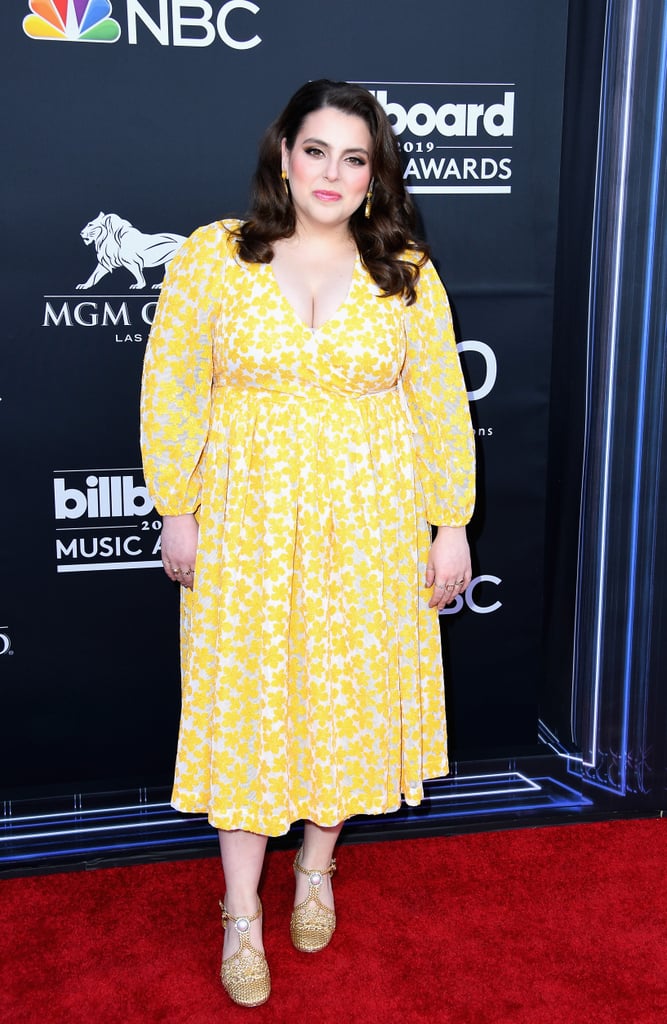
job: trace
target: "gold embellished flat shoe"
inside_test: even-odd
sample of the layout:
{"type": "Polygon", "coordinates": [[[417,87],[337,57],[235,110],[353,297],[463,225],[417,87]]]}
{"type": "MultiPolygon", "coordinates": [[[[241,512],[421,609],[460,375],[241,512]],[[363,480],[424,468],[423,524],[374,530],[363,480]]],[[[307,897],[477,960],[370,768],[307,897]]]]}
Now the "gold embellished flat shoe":
{"type": "Polygon", "coordinates": [[[241,916],[234,917],[228,913],[223,902],[220,902],[223,929],[226,930],[228,922],[233,923],[239,938],[239,948],[233,955],[222,961],[221,978],[223,986],[234,1003],[247,1007],[260,1006],[269,998],[271,988],[270,975],[266,957],[250,943],[250,924],[262,914],[262,905],[258,898],[258,909],[252,917],[241,916]]]}
{"type": "Polygon", "coordinates": [[[290,923],[290,930],[292,942],[296,949],[305,952],[316,952],[325,948],[332,938],[336,925],[336,916],[334,911],[323,904],[319,896],[319,891],[323,878],[328,875],[332,876],[336,869],[336,863],[333,858],[326,870],[308,870],[301,865],[302,848],[297,853],[293,866],[295,870],[307,876],[309,880],[309,889],[306,900],[294,907],[290,923]]]}

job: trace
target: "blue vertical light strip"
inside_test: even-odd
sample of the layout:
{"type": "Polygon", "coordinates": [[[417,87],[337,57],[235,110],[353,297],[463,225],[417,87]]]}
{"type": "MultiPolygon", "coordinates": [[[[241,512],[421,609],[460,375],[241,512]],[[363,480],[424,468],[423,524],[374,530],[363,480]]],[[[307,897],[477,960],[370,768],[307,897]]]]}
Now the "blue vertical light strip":
{"type": "MultiPolygon", "coordinates": [[[[606,606],[605,597],[607,582],[608,531],[610,512],[611,457],[614,416],[614,401],[618,351],[623,257],[623,238],[627,209],[628,168],[630,155],[630,128],[637,36],[637,10],[639,0],[634,0],[630,6],[627,49],[620,130],[620,165],[618,173],[619,187],[613,227],[613,272],[609,299],[611,307],[610,330],[610,359],[607,383],[608,404],[606,409],[604,439],[603,490],[600,550],[602,561],[598,584],[597,609],[595,628],[595,658],[594,667],[595,689],[594,722],[591,746],[590,767],[595,767],[600,696],[602,688],[603,660],[603,639],[606,606]]],[[[626,782],[627,727],[627,714],[624,708],[624,741],[619,752],[620,779],[618,789],[625,794],[626,782]]]]}
{"type": "MultiPolygon", "coordinates": [[[[596,172],[589,280],[588,316],[587,320],[586,401],[584,419],[585,424],[580,493],[580,508],[583,512],[585,505],[585,483],[588,477],[591,425],[590,412],[592,403],[591,388],[591,370],[595,313],[597,309],[597,269],[599,265],[600,239],[602,220],[599,213],[600,203],[600,175],[607,117],[604,83],[609,79],[610,12],[608,6],[606,14],[603,71],[599,111],[599,121],[596,160],[596,172]]],[[[571,740],[577,742],[576,702],[580,643],[581,607],[584,593],[577,587],[575,599],[575,632],[572,661],[572,685],[570,716],[571,740]]],[[[581,513],[579,522],[577,564],[577,575],[582,576],[581,570],[584,547],[584,517],[581,513]]],[[[551,742],[551,747],[561,757],[567,760],[569,767],[572,763],[587,764],[585,756],[576,756],[566,749],[559,749],[558,744],[551,742]]],[[[596,689],[593,695],[593,707],[598,707],[598,694],[596,689]]],[[[596,730],[594,725],[592,743],[594,747],[596,730]]],[[[551,732],[551,739],[558,740],[551,732]]]]}
{"type": "MultiPolygon", "coordinates": [[[[603,637],[605,618],[605,593],[607,581],[608,528],[610,512],[610,472],[619,327],[621,281],[623,248],[622,241],[627,205],[627,190],[633,75],[636,56],[638,0],[630,3],[626,53],[623,65],[625,74],[621,104],[619,162],[617,177],[619,185],[611,231],[611,246],[612,262],[609,295],[610,322],[609,337],[609,363],[606,382],[607,400],[604,413],[603,450],[601,477],[601,495],[598,505],[597,525],[599,529],[597,548],[600,560],[598,582],[596,590],[594,623],[593,716],[589,750],[580,758],[567,754],[568,762],[578,763],[591,768],[595,767],[602,681],[603,637]]],[[[602,216],[606,216],[606,210],[602,211],[603,185],[600,180],[602,175],[611,175],[611,168],[601,163],[611,155],[606,151],[607,109],[607,91],[613,84],[613,61],[612,34],[614,26],[614,2],[609,2],[605,45],[606,54],[601,112],[600,134],[601,142],[598,155],[598,187],[594,214],[595,232],[591,269],[591,297],[589,305],[589,352],[594,351],[600,316],[598,300],[601,253],[600,233],[602,216]]],[[[625,791],[625,747],[621,758],[622,766],[621,792],[625,791]]],[[[582,475],[582,494],[588,475],[588,460],[585,456],[582,475]]],[[[573,687],[572,730],[576,736],[576,712],[573,687]]],[[[579,564],[584,546],[582,528],[579,540],[579,564]]],[[[577,622],[580,622],[581,598],[577,599],[577,622]]],[[[590,406],[585,417],[590,426],[590,406]]],[[[574,669],[575,681],[578,674],[576,663],[574,669]]],[[[590,450],[587,437],[586,450],[590,450]]]]}
{"type": "MultiPolygon", "coordinates": [[[[651,389],[651,368],[656,361],[664,373],[663,339],[655,316],[664,296],[656,274],[662,236],[658,234],[662,197],[667,79],[667,10],[636,0],[609,2],[603,96],[600,114],[600,145],[592,253],[589,329],[589,360],[604,370],[599,455],[592,468],[599,473],[599,500],[585,490],[591,487],[587,457],[582,482],[582,497],[595,510],[590,517],[583,506],[579,558],[585,551],[585,534],[596,527],[599,535],[594,540],[599,580],[594,584],[592,615],[594,635],[591,693],[594,699],[592,720],[588,722],[591,744],[582,757],[567,756],[570,767],[596,768],[600,706],[604,698],[605,646],[611,639],[605,604],[609,573],[619,568],[609,563],[611,499],[621,486],[620,469],[627,465],[630,509],[622,541],[627,557],[624,581],[618,580],[626,594],[626,618],[619,631],[621,670],[617,749],[610,751],[619,774],[616,781],[588,778],[590,785],[624,796],[629,784],[629,759],[634,753],[641,772],[641,751],[629,751],[631,727],[642,731],[642,719],[633,719],[633,707],[646,718],[644,694],[648,680],[647,656],[652,626],[650,599],[653,577],[643,586],[642,563],[646,558],[652,573],[651,549],[655,544],[659,513],[657,464],[662,448],[653,451],[650,442],[663,422],[663,398],[651,389]],[[628,423],[628,443],[613,444],[615,400],[622,382],[618,380],[622,321],[639,343],[633,350],[631,408],[635,423],[628,423]],[[642,233],[637,241],[625,219],[631,187],[639,206],[642,233]],[[637,266],[624,268],[624,249],[631,245],[638,250],[637,266]],[[608,129],[610,97],[617,100],[619,115],[608,129]],[[619,451],[619,473],[612,479],[612,456],[619,451]],[[638,63],[641,44],[650,62],[647,68],[638,63]],[[640,92],[645,85],[650,107],[645,110],[640,92]],[[640,160],[639,145],[649,160],[640,160]],[[603,355],[595,359],[597,345],[603,355]],[[605,215],[610,226],[605,234],[605,215]],[[619,83],[614,96],[614,79],[619,83]]],[[[573,668],[575,688],[582,677],[582,617],[585,610],[583,599],[577,603],[577,638],[573,668]]],[[[586,407],[586,454],[591,444],[590,406],[586,407]]],[[[576,693],[573,689],[572,728],[576,730],[576,693]]],[[[587,403],[594,397],[592,387],[587,387],[587,403]]]]}
{"type": "MultiPolygon", "coordinates": [[[[595,313],[597,309],[597,269],[599,265],[600,239],[602,220],[599,213],[600,203],[600,172],[606,132],[607,116],[604,83],[609,80],[609,53],[611,26],[610,11],[608,4],[605,21],[603,72],[600,98],[596,155],[596,172],[592,224],[591,257],[589,275],[589,294],[587,324],[587,350],[584,424],[585,422],[580,494],[580,508],[583,512],[585,505],[585,483],[588,478],[591,426],[590,412],[592,403],[591,387],[591,370],[595,313]]],[[[577,732],[576,705],[580,641],[581,608],[583,597],[582,588],[576,588],[574,610],[575,631],[572,660],[572,686],[570,716],[570,732],[572,741],[576,743],[577,732]]],[[[585,756],[576,756],[566,749],[559,749],[558,743],[550,742],[552,749],[560,756],[566,759],[569,767],[572,763],[587,764],[585,756]]],[[[584,517],[581,513],[579,523],[577,561],[577,575],[582,576],[581,570],[584,546],[584,517]]],[[[592,702],[595,710],[598,705],[598,694],[595,688],[592,702]]],[[[557,741],[557,737],[547,728],[547,736],[557,741]]],[[[595,723],[593,729],[592,748],[595,744],[596,730],[595,723]]]]}
{"type": "MultiPolygon", "coordinates": [[[[654,134],[653,139],[653,156],[650,179],[645,258],[640,351],[640,377],[637,398],[637,415],[633,448],[634,460],[633,470],[630,559],[628,580],[629,586],[623,690],[624,711],[622,744],[624,767],[627,756],[629,712],[633,659],[635,648],[635,631],[636,589],[638,570],[642,475],[645,427],[646,397],[651,335],[651,318],[653,303],[657,222],[661,179],[665,105],[665,91],[667,87],[667,17],[663,9],[654,134]]],[[[654,523],[657,497],[657,478],[650,481],[654,488],[652,505],[654,523]]]]}

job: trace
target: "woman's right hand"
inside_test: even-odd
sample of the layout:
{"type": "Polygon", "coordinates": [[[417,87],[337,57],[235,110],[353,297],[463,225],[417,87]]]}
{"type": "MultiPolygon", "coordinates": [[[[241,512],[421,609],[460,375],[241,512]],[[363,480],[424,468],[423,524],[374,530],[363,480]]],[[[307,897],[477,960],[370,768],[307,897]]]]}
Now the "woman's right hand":
{"type": "Polygon", "coordinates": [[[194,579],[195,563],[198,539],[198,524],[194,514],[185,514],[172,516],[167,515],[162,517],[161,549],[163,565],[168,578],[192,590],[194,579]]]}

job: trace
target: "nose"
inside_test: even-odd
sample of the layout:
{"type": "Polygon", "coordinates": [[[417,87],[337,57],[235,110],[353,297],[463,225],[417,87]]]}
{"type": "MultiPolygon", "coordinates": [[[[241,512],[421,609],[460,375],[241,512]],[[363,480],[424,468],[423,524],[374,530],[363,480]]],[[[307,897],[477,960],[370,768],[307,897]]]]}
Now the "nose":
{"type": "Polygon", "coordinates": [[[329,181],[333,181],[337,179],[339,175],[338,168],[338,163],[334,156],[330,155],[327,160],[324,172],[324,177],[329,181]]]}

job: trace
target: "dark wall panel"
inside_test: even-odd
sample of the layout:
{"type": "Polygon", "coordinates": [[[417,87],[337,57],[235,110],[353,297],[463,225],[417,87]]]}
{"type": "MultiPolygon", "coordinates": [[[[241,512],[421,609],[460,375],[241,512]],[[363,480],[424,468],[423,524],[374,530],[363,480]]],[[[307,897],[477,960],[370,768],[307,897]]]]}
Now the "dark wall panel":
{"type": "Polygon", "coordinates": [[[0,599],[0,661],[3,677],[3,741],[0,751],[0,780],[3,796],[76,787],[77,792],[170,782],[178,713],[177,594],[158,568],[159,525],[143,489],[138,450],[138,388],[145,343],[163,267],[147,268],[140,284],[124,264],[96,278],[95,226],[80,232],[102,212],[125,220],[144,234],[185,236],[201,223],[244,212],[258,137],[294,89],[308,78],[327,76],[361,82],[382,95],[394,119],[429,242],[453,301],[478,434],[481,497],[472,532],[477,584],[467,602],[443,618],[454,756],[483,756],[535,745],[541,644],[546,476],[553,304],[567,9],[565,0],[536,5],[532,0],[426,0],[410,6],[393,0],[340,1],[325,20],[307,0],[212,1],[208,8],[155,0],[115,0],[106,18],[88,29],[110,41],[84,41],[76,17],[83,4],[54,0],[52,12],[70,13],[62,31],[31,14],[28,2],[2,6],[0,44],[10,93],[6,98],[3,277],[2,421],[6,495],[1,507],[3,593],[0,599]]]}

